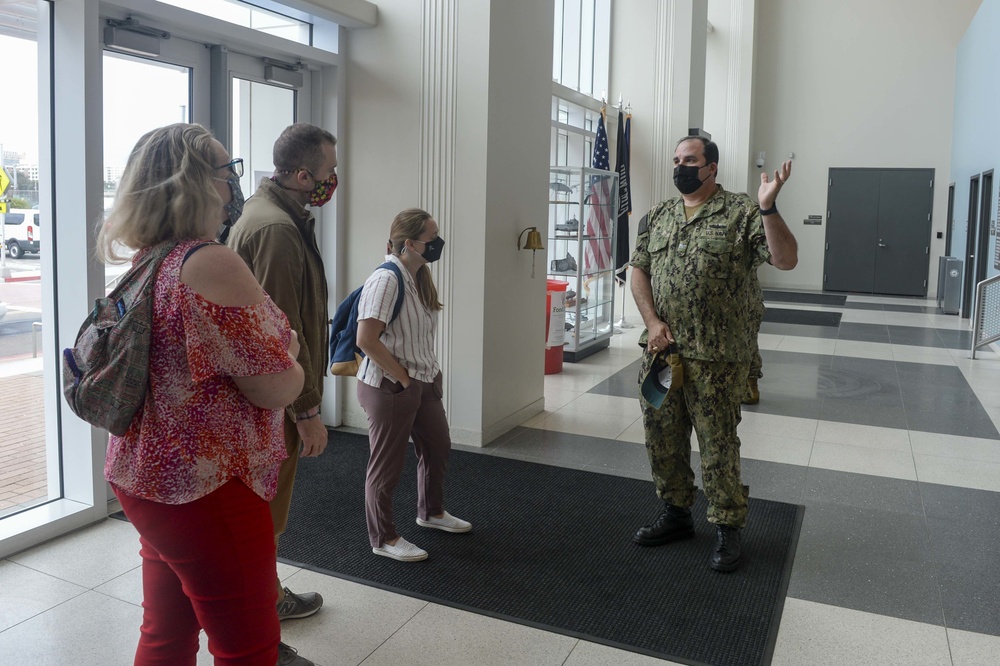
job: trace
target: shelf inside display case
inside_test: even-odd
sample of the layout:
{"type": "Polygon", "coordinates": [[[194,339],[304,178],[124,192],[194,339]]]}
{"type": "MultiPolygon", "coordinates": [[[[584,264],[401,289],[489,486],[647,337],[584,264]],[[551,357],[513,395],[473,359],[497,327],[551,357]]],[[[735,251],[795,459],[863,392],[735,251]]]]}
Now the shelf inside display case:
{"type": "Polygon", "coordinates": [[[550,171],[550,192],[547,237],[548,278],[566,283],[565,320],[567,342],[564,347],[564,360],[571,362],[580,360],[607,347],[614,332],[613,321],[615,290],[613,269],[617,203],[617,174],[608,171],[584,168],[552,167],[550,171]]]}

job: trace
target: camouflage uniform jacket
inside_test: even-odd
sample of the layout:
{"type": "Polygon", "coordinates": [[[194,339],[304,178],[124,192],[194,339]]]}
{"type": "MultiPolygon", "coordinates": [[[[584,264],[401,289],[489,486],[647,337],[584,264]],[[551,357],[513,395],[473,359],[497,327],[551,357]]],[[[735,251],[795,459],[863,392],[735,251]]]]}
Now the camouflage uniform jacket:
{"type": "MultiPolygon", "coordinates": [[[[655,206],[640,225],[636,245],[630,264],[650,275],[653,301],[658,316],[670,327],[683,357],[709,361],[749,362],[751,355],[750,339],[757,334],[755,320],[751,315],[748,294],[752,277],[758,266],[770,258],[758,205],[748,195],[729,193],[720,186],[690,220],[686,220],[683,199],[677,196],[655,206]]],[[[645,344],[647,332],[643,332],[639,344],[645,344]]]]}

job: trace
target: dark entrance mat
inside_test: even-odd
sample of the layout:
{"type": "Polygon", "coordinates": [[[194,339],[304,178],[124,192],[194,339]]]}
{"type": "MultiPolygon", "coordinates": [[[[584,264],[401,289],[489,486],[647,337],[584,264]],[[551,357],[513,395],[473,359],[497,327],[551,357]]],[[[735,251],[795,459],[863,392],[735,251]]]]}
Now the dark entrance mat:
{"type": "Polygon", "coordinates": [[[814,304],[838,306],[843,306],[846,301],[846,295],[841,295],[797,292],[777,291],[764,289],[763,293],[765,301],[778,302],[807,303],[814,304]]]}
{"type": "Polygon", "coordinates": [[[839,326],[842,314],[839,312],[787,309],[768,307],[764,312],[763,322],[834,327],[839,326]]]}
{"type": "Polygon", "coordinates": [[[372,554],[365,527],[363,484],[368,455],[368,437],[334,431],[325,454],[299,466],[288,531],[281,537],[279,555],[287,562],[354,581],[473,612],[682,663],[722,666],[770,664],[801,522],[803,507],[753,498],[747,528],[743,533],[744,565],[732,574],[719,574],[707,566],[716,531],[705,522],[705,499],[700,493],[695,509],[697,538],[657,548],[641,548],[630,543],[633,530],[653,518],[661,505],[650,482],[461,451],[452,451],[446,487],[446,508],[474,524],[471,534],[450,534],[416,526],[415,460],[411,450],[395,499],[395,520],[401,534],[431,554],[425,562],[402,563],[372,554]]]}

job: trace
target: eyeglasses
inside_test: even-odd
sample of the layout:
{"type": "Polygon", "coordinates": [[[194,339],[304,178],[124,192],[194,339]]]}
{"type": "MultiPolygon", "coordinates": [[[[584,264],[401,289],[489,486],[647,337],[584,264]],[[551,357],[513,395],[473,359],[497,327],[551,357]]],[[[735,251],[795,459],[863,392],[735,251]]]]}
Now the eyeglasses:
{"type": "Polygon", "coordinates": [[[226,164],[215,167],[217,169],[229,169],[233,175],[239,178],[243,177],[244,171],[243,158],[237,158],[226,164]]]}

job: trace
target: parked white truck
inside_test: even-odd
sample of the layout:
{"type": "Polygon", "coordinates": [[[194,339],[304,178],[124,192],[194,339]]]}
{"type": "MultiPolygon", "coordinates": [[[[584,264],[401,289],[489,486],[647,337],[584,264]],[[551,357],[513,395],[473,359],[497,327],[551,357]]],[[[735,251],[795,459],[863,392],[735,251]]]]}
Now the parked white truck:
{"type": "Polygon", "coordinates": [[[40,238],[39,211],[35,209],[10,209],[3,217],[3,242],[5,251],[11,258],[18,259],[28,252],[37,254],[40,249],[40,238]]]}

